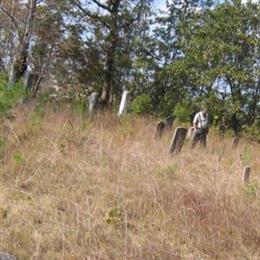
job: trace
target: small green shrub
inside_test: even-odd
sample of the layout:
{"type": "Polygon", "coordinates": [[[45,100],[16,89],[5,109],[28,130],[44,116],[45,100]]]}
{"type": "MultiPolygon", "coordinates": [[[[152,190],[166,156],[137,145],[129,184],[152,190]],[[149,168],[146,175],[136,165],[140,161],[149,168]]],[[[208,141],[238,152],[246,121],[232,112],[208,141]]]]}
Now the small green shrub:
{"type": "Polygon", "coordinates": [[[22,164],[24,162],[24,158],[22,153],[20,151],[16,151],[13,156],[13,159],[16,164],[22,164]]]}
{"type": "Polygon", "coordinates": [[[260,143],[260,120],[258,119],[252,126],[248,126],[244,127],[243,132],[245,137],[251,141],[255,141],[259,143],[260,143]]]}
{"type": "Polygon", "coordinates": [[[256,182],[250,182],[252,183],[247,183],[244,188],[244,192],[246,197],[249,199],[255,199],[257,194],[258,187],[258,183],[256,182]]]}
{"type": "Polygon", "coordinates": [[[174,115],[176,119],[180,122],[185,123],[190,122],[191,112],[191,104],[187,102],[183,103],[178,103],[175,108],[174,111],[174,115]]]}
{"type": "Polygon", "coordinates": [[[138,114],[147,114],[151,113],[153,108],[152,105],[152,100],[150,96],[143,94],[138,96],[137,96],[133,101],[130,108],[133,113],[138,114]]]}
{"type": "Polygon", "coordinates": [[[6,75],[2,74],[0,74],[0,117],[2,117],[7,111],[7,110],[11,109],[16,102],[21,98],[25,96],[25,91],[22,83],[20,82],[16,83],[13,87],[9,88],[7,88],[8,79],[6,75]]]}
{"type": "Polygon", "coordinates": [[[122,209],[115,207],[117,208],[112,208],[109,213],[108,216],[107,221],[106,219],[107,224],[117,224],[123,221],[123,213],[122,209]]]}
{"type": "Polygon", "coordinates": [[[0,138],[0,153],[3,149],[4,151],[4,149],[6,145],[6,140],[1,137],[0,138]]]}

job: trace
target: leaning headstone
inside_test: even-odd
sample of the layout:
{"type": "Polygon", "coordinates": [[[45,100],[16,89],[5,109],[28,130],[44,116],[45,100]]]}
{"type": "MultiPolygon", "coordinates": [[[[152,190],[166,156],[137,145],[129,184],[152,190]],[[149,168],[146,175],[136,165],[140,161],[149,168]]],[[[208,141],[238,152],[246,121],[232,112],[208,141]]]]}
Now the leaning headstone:
{"type": "Polygon", "coordinates": [[[247,166],[245,167],[244,168],[242,180],[245,182],[248,182],[249,180],[251,169],[251,167],[247,166]]]}
{"type": "Polygon", "coordinates": [[[26,91],[31,92],[33,88],[34,78],[34,74],[30,72],[29,72],[25,80],[25,87],[26,91]]]}
{"type": "Polygon", "coordinates": [[[125,90],[122,95],[122,96],[119,109],[118,115],[119,117],[126,113],[128,102],[128,96],[130,92],[126,90],[125,90]]]}
{"type": "Polygon", "coordinates": [[[176,127],[170,146],[170,154],[175,155],[179,153],[180,153],[181,150],[184,143],[185,138],[187,133],[187,129],[186,128],[178,127],[177,129],[176,127]]]}
{"type": "Polygon", "coordinates": [[[166,119],[165,124],[165,129],[167,130],[171,130],[173,125],[173,120],[174,122],[173,116],[169,115],[166,119]]]}
{"type": "Polygon", "coordinates": [[[195,128],[193,126],[191,127],[190,127],[187,133],[187,138],[188,140],[192,139],[192,137],[194,133],[195,128]]]}
{"type": "Polygon", "coordinates": [[[219,125],[219,129],[217,130],[219,130],[219,134],[222,135],[224,135],[226,130],[226,126],[224,124],[220,124],[222,125],[219,125]]]}
{"type": "Polygon", "coordinates": [[[1,252],[0,253],[0,260],[14,260],[17,259],[13,256],[7,253],[1,252]]]}
{"type": "Polygon", "coordinates": [[[232,149],[235,149],[233,150],[237,149],[238,143],[239,145],[239,137],[234,137],[232,141],[232,149]]]}
{"type": "Polygon", "coordinates": [[[88,107],[89,115],[92,117],[94,115],[97,105],[98,98],[98,94],[97,92],[93,92],[88,98],[88,107]]]}
{"type": "Polygon", "coordinates": [[[38,73],[34,73],[30,72],[26,75],[24,83],[26,91],[29,93],[33,91],[38,82],[39,78],[40,78],[38,73]]]}
{"type": "Polygon", "coordinates": [[[161,139],[163,132],[163,131],[165,127],[165,123],[163,121],[159,121],[156,125],[156,128],[154,134],[154,139],[158,140],[161,139]]]}

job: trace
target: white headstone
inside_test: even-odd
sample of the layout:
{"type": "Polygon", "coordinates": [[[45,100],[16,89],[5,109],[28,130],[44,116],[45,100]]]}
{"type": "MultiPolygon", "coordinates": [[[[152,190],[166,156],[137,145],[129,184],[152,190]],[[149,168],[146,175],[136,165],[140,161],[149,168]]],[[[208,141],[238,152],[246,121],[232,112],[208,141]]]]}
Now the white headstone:
{"type": "Polygon", "coordinates": [[[98,98],[98,94],[97,92],[93,92],[88,98],[88,102],[89,106],[88,105],[89,110],[88,108],[89,112],[89,115],[92,116],[94,115],[97,104],[98,98]]]}
{"type": "Polygon", "coordinates": [[[126,113],[127,106],[128,102],[128,96],[130,92],[126,90],[125,90],[122,95],[122,96],[119,109],[118,116],[121,116],[126,113]]]}
{"type": "Polygon", "coordinates": [[[192,126],[188,129],[187,138],[188,140],[192,139],[194,132],[195,128],[192,126]]]}

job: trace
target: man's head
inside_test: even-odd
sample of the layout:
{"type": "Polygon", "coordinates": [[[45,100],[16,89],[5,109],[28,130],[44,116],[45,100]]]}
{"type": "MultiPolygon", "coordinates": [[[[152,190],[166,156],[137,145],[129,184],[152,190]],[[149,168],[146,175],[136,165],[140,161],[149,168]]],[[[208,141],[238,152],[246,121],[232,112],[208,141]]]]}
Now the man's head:
{"type": "Polygon", "coordinates": [[[208,114],[208,112],[207,108],[203,107],[202,107],[201,111],[204,116],[208,114]]]}

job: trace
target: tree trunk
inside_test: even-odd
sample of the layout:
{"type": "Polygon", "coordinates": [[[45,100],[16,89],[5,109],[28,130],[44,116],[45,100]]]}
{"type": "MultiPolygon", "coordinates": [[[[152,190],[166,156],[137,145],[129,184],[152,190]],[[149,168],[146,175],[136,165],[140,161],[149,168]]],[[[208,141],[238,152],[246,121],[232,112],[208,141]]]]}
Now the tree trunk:
{"type": "Polygon", "coordinates": [[[33,23],[36,11],[36,0],[30,0],[29,3],[29,11],[28,16],[26,21],[26,25],[23,33],[21,37],[19,37],[19,41],[18,45],[16,49],[16,52],[13,63],[12,63],[9,76],[9,87],[11,87],[23,76],[27,69],[28,50],[33,28],[33,23]]]}
{"type": "Polygon", "coordinates": [[[111,39],[109,45],[107,52],[106,71],[106,75],[105,77],[106,81],[104,86],[102,90],[101,99],[101,104],[105,107],[109,105],[109,103],[112,99],[111,98],[113,90],[114,84],[114,68],[116,51],[118,40],[118,17],[119,5],[121,0],[114,0],[116,1],[111,1],[112,3],[111,16],[112,21],[111,26],[111,30],[108,39],[111,39]]]}

